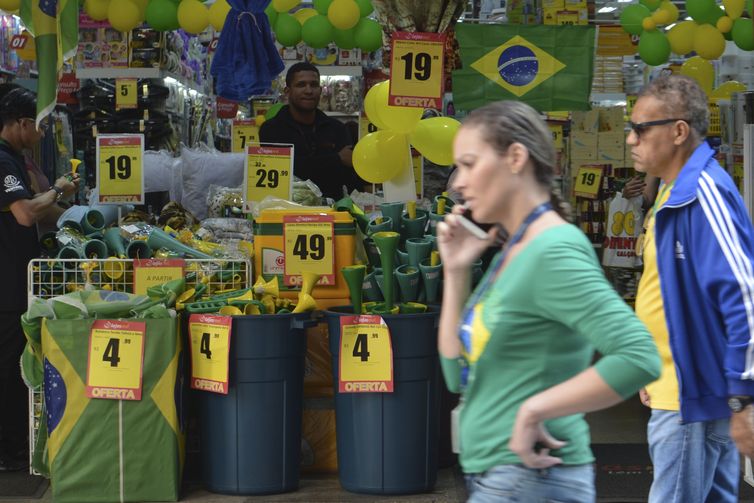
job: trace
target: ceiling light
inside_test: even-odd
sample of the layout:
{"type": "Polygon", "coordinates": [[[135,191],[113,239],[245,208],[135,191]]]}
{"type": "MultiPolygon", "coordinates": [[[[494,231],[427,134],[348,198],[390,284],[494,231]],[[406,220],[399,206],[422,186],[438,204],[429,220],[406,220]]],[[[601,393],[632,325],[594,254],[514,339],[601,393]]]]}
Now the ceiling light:
{"type": "Polygon", "coordinates": [[[668,31],[673,28],[676,24],[677,23],[673,23],[669,25],[664,28],[666,32],[667,31],[668,31]]]}
{"type": "Polygon", "coordinates": [[[596,12],[601,13],[609,13],[614,11],[618,9],[615,7],[610,6],[606,6],[601,8],[596,12]]]}

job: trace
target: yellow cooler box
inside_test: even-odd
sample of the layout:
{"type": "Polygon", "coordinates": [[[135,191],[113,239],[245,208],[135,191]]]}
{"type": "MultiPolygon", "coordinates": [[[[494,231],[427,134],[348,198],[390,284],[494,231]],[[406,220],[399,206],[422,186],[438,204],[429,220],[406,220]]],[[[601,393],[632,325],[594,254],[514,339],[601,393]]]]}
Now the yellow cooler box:
{"type": "Polygon", "coordinates": [[[356,230],[354,220],[348,212],[316,209],[299,209],[295,210],[263,210],[254,224],[254,262],[256,274],[262,274],[267,281],[277,275],[282,297],[296,298],[301,287],[301,273],[306,270],[321,274],[321,278],[315,287],[312,294],[315,299],[349,298],[349,290],[341,274],[341,268],[354,264],[356,230]],[[288,264],[285,257],[289,257],[288,264]]]}

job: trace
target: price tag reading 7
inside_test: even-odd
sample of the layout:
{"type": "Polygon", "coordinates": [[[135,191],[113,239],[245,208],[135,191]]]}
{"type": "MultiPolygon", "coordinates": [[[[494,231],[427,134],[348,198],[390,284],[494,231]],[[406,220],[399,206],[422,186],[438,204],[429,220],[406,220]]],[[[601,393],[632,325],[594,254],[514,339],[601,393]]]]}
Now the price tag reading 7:
{"type": "Polygon", "coordinates": [[[189,319],[189,326],[192,368],[191,381],[191,388],[223,394],[228,394],[229,355],[232,318],[228,316],[222,316],[203,314],[192,314],[189,319]]]}
{"type": "Polygon", "coordinates": [[[145,322],[130,322],[115,320],[97,320],[93,323],[90,333],[87,369],[86,396],[92,398],[134,400],[141,400],[144,342],[146,327],[145,322]]]}
{"type": "Polygon", "coordinates": [[[97,135],[96,161],[97,167],[97,185],[99,189],[99,202],[103,204],[112,204],[129,203],[144,204],[143,148],[144,140],[143,135],[97,135]]]}
{"type": "Polygon", "coordinates": [[[577,172],[576,181],[574,188],[574,196],[585,198],[596,199],[602,184],[603,168],[599,166],[581,166],[577,172]]]}
{"type": "Polygon", "coordinates": [[[240,153],[245,152],[248,146],[259,143],[259,129],[254,119],[247,119],[245,120],[234,120],[232,124],[232,152],[236,152],[240,153]]]}
{"type": "Polygon", "coordinates": [[[395,32],[392,37],[391,77],[390,82],[389,105],[398,106],[441,109],[442,105],[444,78],[444,58],[445,34],[423,33],[395,32]]]}
{"type": "Polygon", "coordinates": [[[251,211],[251,204],[260,201],[266,197],[271,196],[282,199],[290,199],[292,187],[293,148],[289,146],[273,147],[249,146],[247,150],[247,155],[244,174],[245,198],[245,211],[251,211]]]}
{"type": "Polygon", "coordinates": [[[376,315],[341,316],[341,332],[339,358],[339,392],[393,392],[393,362],[391,340],[389,329],[382,318],[376,315]]]}
{"type": "Polygon", "coordinates": [[[335,283],[334,266],[335,259],[333,247],[334,239],[334,220],[332,215],[322,215],[311,214],[307,215],[284,215],[283,220],[284,262],[284,285],[300,285],[302,271],[314,272],[321,275],[318,285],[331,285],[335,283]]]}

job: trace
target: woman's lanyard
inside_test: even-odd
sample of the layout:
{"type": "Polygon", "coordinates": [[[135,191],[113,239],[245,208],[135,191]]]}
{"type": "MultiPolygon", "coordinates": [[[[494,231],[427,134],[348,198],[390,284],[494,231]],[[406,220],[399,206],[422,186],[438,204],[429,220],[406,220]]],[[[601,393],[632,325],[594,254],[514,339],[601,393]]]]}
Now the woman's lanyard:
{"type": "MultiPolygon", "coordinates": [[[[524,220],[513,236],[508,241],[504,249],[499,253],[490,267],[490,272],[485,276],[485,281],[476,288],[471,298],[467,303],[461,319],[462,321],[459,331],[459,335],[466,354],[472,354],[472,325],[475,313],[474,308],[482,296],[491,286],[497,277],[511,248],[519,242],[531,224],[546,212],[552,209],[552,205],[549,201],[537,206],[524,220]]],[[[468,381],[469,367],[466,366],[461,369],[461,386],[465,387],[468,381]]]]}

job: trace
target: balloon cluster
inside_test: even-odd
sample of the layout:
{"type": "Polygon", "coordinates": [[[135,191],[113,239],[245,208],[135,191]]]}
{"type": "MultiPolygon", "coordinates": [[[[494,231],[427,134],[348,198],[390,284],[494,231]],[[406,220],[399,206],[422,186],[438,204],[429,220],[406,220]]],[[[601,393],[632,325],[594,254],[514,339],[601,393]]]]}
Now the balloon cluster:
{"type": "Polygon", "coordinates": [[[411,145],[430,161],[439,165],[448,165],[453,164],[452,143],[460,124],[457,120],[446,117],[435,117],[422,120],[423,109],[410,107],[392,106],[388,104],[389,82],[383,81],[370,88],[364,100],[364,108],[369,121],[379,129],[364,136],[356,145],[353,152],[353,164],[356,172],[363,179],[372,183],[382,183],[399,175],[408,166],[409,145],[411,145]]]}
{"type": "MultiPolygon", "coordinates": [[[[638,49],[641,59],[646,63],[654,66],[666,63],[671,52],[682,55],[694,52],[704,59],[711,60],[719,58],[725,50],[725,40],[732,40],[740,49],[748,51],[754,49],[754,26],[751,19],[743,16],[746,0],[723,0],[723,9],[716,5],[715,0],[686,0],[685,8],[692,19],[677,23],[665,34],[663,27],[676,23],[679,15],[678,8],[669,0],[642,0],[637,4],[628,5],[621,13],[620,22],[624,30],[631,34],[640,36],[638,49]]],[[[752,11],[751,0],[748,0],[747,12],[751,15],[752,11]]]]}
{"type": "MultiPolygon", "coordinates": [[[[180,28],[190,34],[199,34],[209,26],[211,9],[218,10],[214,4],[210,10],[199,0],[84,0],[84,11],[92,19],[98,21],[108,21],[115,30],[122,31],[131,31],[145,22],[153,29],[159,31],[172,31],[180,28]]],[[[216,4],[228,4],[223,0],[219,0],[216,4]]]]}
{"type": "Polygon", "coordinates": [[[695,79],[706,93],[711,101],[715,101],[719,99],[730,99],[732,93],[747,91],[747,85],[736,81],[727,81],[721,84],[717,88],[713,88],[714,80],[714,67],[709,61],[698,56],[693,56],[685,61],[681,66],[680,73],[695,79]]]}
{"type": "Polygon", "coordinates": [[[313,0],[313,8],[301,8],[292,13],[288,12],[299,5],[300,0],[273,0],[265,10],[278,42],[284,46],[291,47],[302,41],[312,48],[322,48],[333,42],[342,49],[350,49],[359,48],[366,52],[374,51],[382,46],[382,28],[376,21],[366,18],[374,10],[370,0],[313,0]]]}

